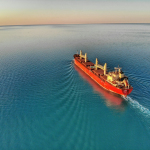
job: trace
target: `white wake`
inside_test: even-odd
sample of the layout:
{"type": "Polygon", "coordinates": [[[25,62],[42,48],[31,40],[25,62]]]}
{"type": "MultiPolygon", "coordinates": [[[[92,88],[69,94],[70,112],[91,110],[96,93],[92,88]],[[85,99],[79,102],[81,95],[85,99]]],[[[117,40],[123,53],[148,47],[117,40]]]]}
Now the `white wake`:
{"type": "Polygon", "coordinates": [[[146,108],[140,104],[138,104],[140,103],[128,96],[126,97],[123,96],[124,99],[129,102],[129,103],[132,107],[136,109],[146,117],[150,118],[150,110],[146,108]]]}

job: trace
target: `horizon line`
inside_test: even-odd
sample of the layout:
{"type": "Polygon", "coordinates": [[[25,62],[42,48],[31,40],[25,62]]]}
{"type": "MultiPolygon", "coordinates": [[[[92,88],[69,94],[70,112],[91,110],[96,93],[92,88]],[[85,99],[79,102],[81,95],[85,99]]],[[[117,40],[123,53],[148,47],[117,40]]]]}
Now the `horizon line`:
{"type": "Polygon", "coordinates": [[[32,26],[36,25],[34,26],[38,25],[36,26],[41,25],[86,25],[99,24],[150,24],[150,23],[83,23],[79,24],[81,23],[73,24],[67,23],[69,24],[23,24],[9,25],[0,25],[1,26],[32,26]]]}

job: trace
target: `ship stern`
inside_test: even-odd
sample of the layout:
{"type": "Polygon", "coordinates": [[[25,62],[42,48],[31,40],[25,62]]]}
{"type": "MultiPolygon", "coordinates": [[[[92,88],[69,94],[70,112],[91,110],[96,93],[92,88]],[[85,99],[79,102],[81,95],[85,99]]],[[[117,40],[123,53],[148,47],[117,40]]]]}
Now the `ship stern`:
{"type": "Polygon", "coordinates": [[[132,87],[128,89],[123,89],[122,92],[125,97],[131,93],[133,89],[132,87]]]}

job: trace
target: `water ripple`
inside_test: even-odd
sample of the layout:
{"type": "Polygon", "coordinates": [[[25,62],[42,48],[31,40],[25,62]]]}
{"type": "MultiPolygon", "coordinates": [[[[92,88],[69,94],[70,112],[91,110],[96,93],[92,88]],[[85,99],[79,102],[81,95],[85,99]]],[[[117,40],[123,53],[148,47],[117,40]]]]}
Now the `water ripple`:
{"type": "Polygon", "coordinates": [[[126,97],[122,97],[129,102],[133,108],[134,108],[138,110],[140,110],[138,111],[146,117],[150,119],[150,110],[146,108],[140,104],[138,104],[140,103],[128,96],[126,97]]]}

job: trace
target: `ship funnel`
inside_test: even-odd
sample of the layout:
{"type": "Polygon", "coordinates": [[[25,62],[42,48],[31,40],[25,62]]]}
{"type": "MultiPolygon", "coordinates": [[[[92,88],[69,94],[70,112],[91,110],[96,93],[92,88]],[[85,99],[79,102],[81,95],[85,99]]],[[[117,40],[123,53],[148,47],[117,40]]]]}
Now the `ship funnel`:
{"type": "Polygon", "coordinates": [[[87,62],[87,53],[85,53],[85,62],[87,62]]]}
{"type": "Polygon", "coordinates": [[[81,58],[82,55],[82,51],[80,49],[80,60],[82,57],[81,58]]]}
{"type": "Polygon", "coordinates": [[[95,67],[96,65],[96,69],[97,71],[98,60],[96,57],[95,67]]]}
{"type": "Polygon", "coordinates": [[[106,75],[107,69],[107,63],[105,63],[104,68],[104,75],[106,75]]]}

